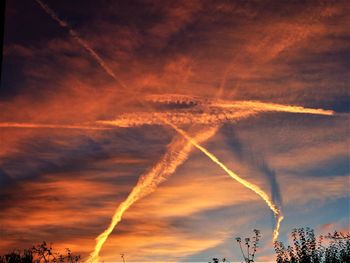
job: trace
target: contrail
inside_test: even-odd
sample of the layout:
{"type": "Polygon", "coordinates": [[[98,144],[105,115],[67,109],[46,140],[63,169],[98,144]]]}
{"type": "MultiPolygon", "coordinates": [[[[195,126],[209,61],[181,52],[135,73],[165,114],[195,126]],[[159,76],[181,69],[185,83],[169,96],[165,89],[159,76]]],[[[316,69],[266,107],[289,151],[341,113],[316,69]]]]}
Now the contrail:
{"type": "MultiPolygon", "coordinates": [[[[119,205],[114,214],[111,222],[107,229],[96,238],[96,244],[94,250],[90,255],[88,262],[99,262],[99,252],[109,236],[117,225],[121,220],[124,213],[132,204],[142,198],[156,190],[157,186],[168,178],[172,174],[176,171],[177,167],[183,163],[188,157],[193,147],[193,143],[185,138],[180,137],[182,136],[176,136],[168,147],[166,152],[162,158],[157,162],[151,170],[140,177],[136,185],[125,200],[119,205]]],[[[203,142],[207,140],[215,134],[218,128],[219,127],[212,127],[199,130],[194,137],[196,141],[203,142]]]]}
{"type": "MultiPolygon", "coordinates": [[[[207,125],[218,125],[227,122],[233,122],[242,119],[264,112],[283,112],[320,115],[332,115],[335,113],[330,110],[307,108],[299,106],[286,105],[271,103],[267,103],[256,101],[241,101],[214,103],[208,101],[209,105],[203,112],[197,112],[193,110],[150,112],[137,112],[124,114],[120,115],[117,119],[113,120],[97,121],[98,124],[122,127],[130,127],[146,125],[164,125],[163,119],[170,120],[173,125],[200,124],[207,125]]],[[[178,103],[182,101],[174,101],[178,103]]]]}
{"type": "Polygon", "coordinates": [[[186,132],[172,124],[172,123],[167,121],[166,123],[170,126],[185,138],[192,143],[192,145],[201,151],[215,163],[224,170],[227,174],[247,188],[251,190],[261,197],[272,211],[275,215],[277,221],[275,229],[273,235],[273,241],[276,241],[278,237],[281,221],[283,220],[283,216],[280,210],[276,204],[271,199],[260,187],[247,181],[236,174],[227,167],[215,156],[202,146],[193,138],[189,136],[186,132]]]}
{"type": "Polygon", "coordinates": [[[80,46],[82,46],[92,57],[101,67],[101,68],[121,86],[126,89],[126,87],[114,73],[111,69],[104,61],[90,46],[87,42],[82,39],[76,31],[72,29],[68,22],[65,21],[58,17],[58,15],[46,4],[43,1],[39,0],[35,0],[46,13],[62,27],[68,30],[70,36],[74,38],[80,46]]]}
{"type": "Polygon", "coordinates": [[[146,125],[164,125],[163,119],[171,120],[173,124],[178,125],[198,124],[207,125],[217,125],[222,124],[225,122],[233,122],[251,116],[257,113],[254,111],[238,111],[240,110],[234,111],[225,110],[211,113],[179,112],[172,111],[164,112],[140,112],[124,114],[120,115],[117,119],[111,120],[106,120],[96,121],[97,124],[102,125],[106,125],[122,127],[130,127],[146,125]]]}
{"type": "Polygon", "coordinates": [[[97,127],[93,126],[75,125],[71,125],[51,124],[45,124],[31,123],[27,123],[7,122],[0,122],[0,128],[39,128],[58,129],[74,129],[93,130],[109,130],[113,128],[109,127],[97,127]]]}
{"type": "Polygon", "coordinates": [[[282,112],[301,113],[321,115],[333,115],[335,111],[329,110],[319,109],[302,107],[302,106],[289,105],[266,102],[257,101],[251,100],[237,100],[233,101],[227,100],[206,98],[202,98],[197,96],[184,95],[174,94],[165,94],[161,95],[150,95],[145,97],[145,100],[151,102],[155,103],[176,104],[181,104],[199,106],[205,106],[211,108],[218,108],[224,110],[224,109],[239,110],[261,111],[277,111],[282,112]]]}
{"type": "MultiPolygon", "coordinates": [[[[177,127],[178,124],[186,124],[194,122],[199,122],[204,123],[213,122],[213,119],[220,124],[223,120],[218,116],[223,116],[224,120],[229,120],[243,118],[260,112],[271,111],[283,111],[287,112],[329,115],[333,114],[333,112],[320,109],[310,109],[297,106],[291,106],[269,103],[242,101],[239,102],[219,104],[213,104],[214,107],[225,109],[221,112],[226,114],[222,115],[217,113],[213,114],[196,114],[183,112],[174,114],[174,112],[168,113],[161,112],[151,113],[146,112],[142,114],[138,112],[132,115],[125,115],[118,120],[106,121],[100,121],[97,123],[102,124],[113,125],[125,127],[147,124],[160,124],[163,122],[169,125],[173,128],[193,145],[204,153],[215,163],[219,166],[234,179],[249,189],[253,191],[261,197],[273,212],[276,218],[276,226],[273,233],[273,241],[277,240],[281,223],[283,219],[282,211],[278,207],[263,190],[256,185],[249,182],[243,179],[230,170],[213,155],[199,144],[186,133],[177,127]],[[228,117],[227,113],[228,107],[232,109],[236,109],[232,116],[228,117]],[[171,121],[175,120],[176,125],[168,121],[170,119],[171,121]],[[245,111],[240,111],[241,107],[245,109],[245,111]],[[253,107],[253,111],[249,110],[253,107]]],[[[112,231],[114,227],[120,220],[123,213],[131,204],[122,205],[115,215],[109,228],[98,237],[98,244],[102,242],[101,246],[94,249],[99,251],[91,256],[92,260],[96,259],[101,248],[108,236],[112,231]]]]}
{"type": "MultiPolygon", "coordinates": [[[[330,110],[307,108],[299,106],[287,105],[271,103],[267,103],[258,101],[227,101],[215,102],[207,101],[210,107],[203,112],[197,112],[192,110],[186,111],[145,112],[138,112],[123,114],[116,119],[112,120],[104,120],[96,121],[97,124],[102,125],[124,127],[131,127],[145,125],[164,125],[163,119],[170,120],[173,125],[182,125],[195,124],[212,125],[216,126],[228,122],[232,122],[252,116],[262,112],[283,112],[309,114],[324,115],[332,115],[335,113],[330,110]]],[[[104,130],[110,128],[106,127],[96,127],[76,125],[41,124],[6,122],[0,123],[0,127],[36,128],[56,128],[79,129],[104,130]]]]}
{"type": "Polygon", "coordinates": [[[311,114],[324,115],[333,115],[335,111],[329,110],[309,108],[305,108],[301,106],[286,105],[273,103],[268,103],[257,101],[239,101],[229,102],[221,100],[213,103],[210,106],[216,107],[224,109],[248,109],[252,111],[276,111],[280,112],[301,113],[311,114]]]}

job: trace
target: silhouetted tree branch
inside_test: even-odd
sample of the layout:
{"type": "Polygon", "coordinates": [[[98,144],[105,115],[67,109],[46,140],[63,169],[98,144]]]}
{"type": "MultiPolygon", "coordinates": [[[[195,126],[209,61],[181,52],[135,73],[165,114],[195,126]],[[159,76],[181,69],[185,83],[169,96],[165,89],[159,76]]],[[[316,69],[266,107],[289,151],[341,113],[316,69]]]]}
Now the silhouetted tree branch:
{"type": "Polygon", "coordinates": [[[0,263],[77,263],[81,261],[80,255],[74,255],[70,249],[66,248],[65,255],[58,252],[53,251],[52,247],[45,242],[42,243],[32,247],[33,248],[23,250],[23,251],[18,250],[14,250],[14,251],[4,255],[0,257],[0,263]]]}

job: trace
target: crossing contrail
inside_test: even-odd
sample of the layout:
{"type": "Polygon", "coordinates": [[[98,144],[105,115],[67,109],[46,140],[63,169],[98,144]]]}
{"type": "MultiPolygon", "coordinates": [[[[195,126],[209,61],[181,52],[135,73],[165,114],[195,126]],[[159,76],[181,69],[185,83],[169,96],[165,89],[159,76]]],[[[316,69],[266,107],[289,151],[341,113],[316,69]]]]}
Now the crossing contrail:
{"type": "Polygon", "coordinates": [[[274,202],[268,195],[267,193],[258,186],[254,184],[247,181],[236,174],[227,167],[214,155],[205,148],[199,144],[201,143],[190,136],[183,130],[177,127],[170,122],[166,122],[170,126],[185,138],[192,143],[192,145],[198,149],[202,152],[215,163],[227,173],[227,174],[247,188],[251,190],[261,197],[272,211],[275,215],[277,221],[275,229],[273,235],[273,241],[276,241],[278,237],[281,222],[284,218],[279,208],[274,202]]]}
{"type": "MultiPolygon", "coordinates": [[[[136,185],[129,194],[125,201],[122,202],[117,208],[107,229],[96,238],[96,244],[94,250],[90,255],[88,262],[99,262],[99,252],[109,236],[121,220],[123,215],[128,208],[135,202],[156,190],[157,186],[164,181],[176,171],[177,167],[181,165],[188,157],[194,145],[189,141],[178,135],[172,141],[167,148],[166,152],[163,156],[151,169],[151,170],[141,176],[136,185]]],[[[211,128],[203,128],[196,132],[194,136],[195,140],[200,142],[204,142],[213,136],[219,127],[213,127],[211,128]]]]}

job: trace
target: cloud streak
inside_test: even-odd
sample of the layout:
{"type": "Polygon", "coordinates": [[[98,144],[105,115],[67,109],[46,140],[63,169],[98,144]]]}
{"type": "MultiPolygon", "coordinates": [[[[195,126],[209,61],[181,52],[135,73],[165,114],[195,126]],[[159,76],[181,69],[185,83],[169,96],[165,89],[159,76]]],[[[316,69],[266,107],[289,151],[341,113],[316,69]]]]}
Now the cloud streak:
{"type": "Polygon", "coordinates": [[[73,125],[53,124],[48,124],[28,123],[8,122],[0,122],[0,128],[21,128],[48,129],[69,129],[88,130],[109,130],[112,128],[104,127],[89,126],[83,125],[73,125]]]}

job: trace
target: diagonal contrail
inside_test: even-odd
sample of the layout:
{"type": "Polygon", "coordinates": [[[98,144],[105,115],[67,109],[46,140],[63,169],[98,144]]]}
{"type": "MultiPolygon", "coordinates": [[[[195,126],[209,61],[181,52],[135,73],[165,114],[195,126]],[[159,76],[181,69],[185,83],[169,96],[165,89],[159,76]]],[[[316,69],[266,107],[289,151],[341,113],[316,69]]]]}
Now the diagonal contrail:
{"type": "Polygon", "coordinates": [[[72,29],[70,25],[65,21],[58,17],[58,15],[46,4],[43,1],[39,0],[35,0],[46,13],[62,27],[68,30],[70,36],[74,38],[80,46],[84,48],[91,56],[101,67],[107,74],[111,77],[121,86],[126,89],[126,87],[115,74],[112,70],[98,54],[90,46],[86,41],[82,39],[76,31],[72,29]]]}

